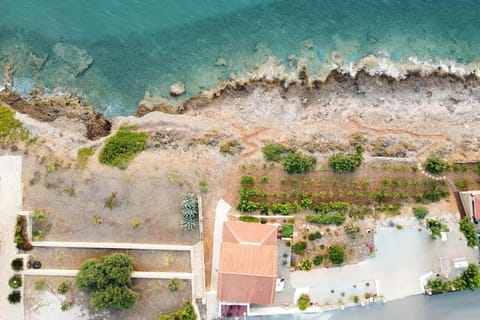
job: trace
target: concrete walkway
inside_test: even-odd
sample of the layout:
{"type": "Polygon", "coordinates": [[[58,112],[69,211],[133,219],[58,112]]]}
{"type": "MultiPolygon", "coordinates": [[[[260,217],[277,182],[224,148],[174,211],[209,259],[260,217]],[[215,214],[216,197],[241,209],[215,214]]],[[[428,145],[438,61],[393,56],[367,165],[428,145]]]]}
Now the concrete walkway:
{"type": "Polygon", "coordinates": [[[23,290],[23,285],[21,290],[22,296],[22,302],[14,305],[9,304],[7,300],[7,295],[12,291],[7,282],[14,273],[10,265],[11,261],[16,258],[17,250],[13,241],[16,222],[16,215],[21,209],[23,195],[21,178],[22,172],[22,156],[1,156],[0,159],[0,263],[0,319],[24,319],[23,290]]]}
{"type": "Polygon", "coordinates": [[[176,251],[191,251],[193,246],[185,245],[176,245],[154,244],[125,243],[95,242],[70,242],[48,241],[33,241],[32,244],[35,247],[74,248],[80,248],[103,249],[116,249],[153,250],[176,251]]]}
{"type": "Polygon", "coordinates": [[[222,199],[217,203],[215,217],[213,240],[212,268],[211,273],[211,290],[205,294],[207,309],[207,320],[217,319],[218,315],[217,286],[220,255],[220,250],[222,239],[223,230],[223,226],[224,222],[228,219],[227,215],[231,208],[231,206],[222,199]]]}

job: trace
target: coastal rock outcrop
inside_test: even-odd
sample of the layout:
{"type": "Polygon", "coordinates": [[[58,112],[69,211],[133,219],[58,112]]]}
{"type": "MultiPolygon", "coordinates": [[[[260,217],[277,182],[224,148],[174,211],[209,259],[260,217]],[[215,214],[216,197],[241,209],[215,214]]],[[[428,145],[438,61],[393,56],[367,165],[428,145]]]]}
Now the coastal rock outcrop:
{"type": "Polygon", "coordinates": [[[93,58],[88,54],[87,50],[79,48],[71,44],[59,42],[53,46],[53,52],[58,59],[62,61],[70,67],[75,77],[79,76],[87,70],[93,62],[93,58]]]}
{"type": "Polygon", "coordinates": [[[111,123],[108,119],[104,118],[102,114],[94,111],[92,107],[82,104],[78,97],[71,95],[65,95],[54,97],[40,93],[34,94],[30,100],[26,100],[17,93],[13,92],[2,92],[0,95],[0,104],[4,103],[20,113],[27,114],[34,119],[45,122],[52,122],[59,118],[65,117],[73,121],[78,121],[83,123],[86,129],[86,138],[93,140],[106,136],[110,133],[111,127],[111,123]]]}
{"type": "Polygon", "coordinates": [[[179,96],[185,93],[186,89],[184,83],[182,82],[176,82],[170,86],[170,95],[173,96],[179,96]]]}
{"type": "Polygon", "coordinates": [[[179,113],[177,107],[173,105],[170,101],[162,97],[151,97],[147,95],[139,103],[138,108],[135,114],[136,117],[141,117],[151,112],[158,111],[169,114],[174,114],[179,113]]]}
{"type": "Polygon", "coordinates": [[[48,55],[44,57],[39,56],[36,54],[32,52],[30,56],[31,58],[31,60],[34,66],[37,71],[41,71],[48,58],[48,55]]]}

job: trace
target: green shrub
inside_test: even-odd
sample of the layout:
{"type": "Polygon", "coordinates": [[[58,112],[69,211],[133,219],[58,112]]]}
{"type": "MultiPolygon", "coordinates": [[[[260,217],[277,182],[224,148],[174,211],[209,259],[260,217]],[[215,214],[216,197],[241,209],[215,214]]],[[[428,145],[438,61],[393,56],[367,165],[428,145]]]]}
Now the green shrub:
{"type": "Polygon", "coordinates": [[[261,224],[265,224],[269,221],[265,218],[260,218],[260,222],[261,224]]]}
{"type": "Polygon", "coordinates": [[[197,316],[194,310],[193,305],[189,302],[187,302],[184,307],[184,308],[175,312],[168,314],[164,315],[160,315],[157,320],[197,320],[197,316]]]}
{"type": "Polygon", "coordinates": [[[172,292],[178,291],[182,285],[182,281],[181,280],[177,278],[174,278],[170,280],[168,286],[169,290],[172,292]]]}
{"type": "Polygon", "coordinates": [[[293,210],[292,205],[292,204],[287,202],[287,203],[282,204],[280,203],[273,203],[271,209],[272,209],[272,213],[277,214],[283,215],[287,215],[291,214],[293,210]]]}
{"type": "Polygon", "coordinates": [[[28,239],[27,232],[27,224],[26,217],[21,215],[17,215],[16,219],[16,223],[14,237],[14,244],[15,242],[17,248],[21,250],[28,251],[33,249],[33,248],[28,239]]]}
{"type": "Polygon", "coordinates": [[[450,287],[448,282],[443,280],[439,278],[435,278],[428,281],[426,287],[430,289],[434,292],[446,292],[450,290],[450,287]]]}
{"type": "Polygon", "coordinates": [[[259,208],[259,204],[257,202],[249,200],[249,190],[245,187],[241,187],[240,191],[240,195],[239,202],[237,206],[237,209],[241,212],[252,212],[258,209],[259,208]]]}
{"type": "Polygon", "coordinates": [[[311,171],[315,169],[316,163],[316,158],[312,156],[305,155],[297,152],[290,152],[284,157],[283,162],[283,168],[286,172],[290,174],[299,173],[306,173],[311,171]]]}
{"type": "Polygon", "coordinates": [[[360,166],[362,161],[362,156],[358,152],[354,154],[336,154],[330,157],[328,161],[328,165],[333,171],[337,173],[352,172],[356,170],[360,166]]]}
{"type": "Polygon", "coordinates": [[[313,260],[314,265],[318,266],[322,264],[323,262],[323,256],[321,255],[316,255],[313,260]]]}
{"type": "Polygon", "coordinates": [[[475,225],[474,224],[468,217],[464,217],[460,222],[459,227],[460,231],[463,233],[467,241],[467,245],[470,247],[474,247],[479,245],[479,241],[475,225]]]}
{"type": "Polygon", "coordinates": [[[68,283],[64,281],[65,282],[61,282],[58,287],[57,290],[58,293],[63,295],[67,293],[68,292],[70,287],[68,283]]]}
{"type": "Polygon", "coordinates": [[[283,224],[282,227],[282,238],[291,238],[293,235],[294,230],[294,226],[291,224],[283,224]]]}
{"type": "Polygon", "coordinates": [[[435,239],[440,238],[441,234],[441,232],[448,232],[449,230],[448,226],[445,224],[437,220],[431,219],[427,219],[426,223],[426,227],[431,233],[432,238],[435,239]]]}
{"type": "Polygon", "coordinates": [[[61,311],[65,312],[69,310],[73,307],[74,303],[74,301],[70,300],[65,300],[67,301],[63,301],[61,305],[61,311]]]}
{"type": "Polygon", "coordinates": [[[12,259],[11,266],[12,270],[16,271],[20,271],[23,270],[23,259],[21,258],[17,258],[13,260],[12,259]]]}
{"type": "Polygon", "coordinates": [[[40,209],[33,211],[31,215],[32,224],[33,236],[33,241],[39,241],[43,239],[50,230],[51,228],[51,223],[49,223],[47,214],[44,209],[40,209]]]}
{"type": "Polygon", "coordinates": [[[199,185],[201,192],[205,193],[208,192],[208,183],[205,179],[201,179],[203,180],[200,180],[199,185]]]}
{"type": "Polygon", "coordinates": [[[304,255],[305,251],[305,250],[307,247],[307,243],[304,241],[298,241],[300,242],[296,242],[292,247],[294,253],[298,255],[304,255]]]}
{"type": "Polygon", "coordinates": [[[310,303],[310,298],[308,294],[301,294],[298,300],[297,299],[298,308],[302,311],[306,310],[309,307],[310,303]]]}
{"type": "Polygon", "coordinates": [[[241,178],[241,186],[244,187],[248,187],[253,185],[254,183],[254,177],[250,175],[243,175],[241,178]]]}
{"type": "Polygon", "coordinates": [[[17,289],[21,287],[22,285],[22,280],[20,276],[18,275],[13,275],[9,280],[9,286],[13,289],[17,289]]]}
{"type": "Polygon", "coordinates": [[[353,302],[356,304],[358,304],[360,301],[360,299],[358,295],[355,295],[353,298],[353,302]]]}
{"type": "Polygon", "coordinates": [[[340,244],[335,244],[330,247],[328,251],[328,256],[330,261],[334,264],[339,265],[343,263],[345,261],[346,257],[345,249],[344,245],[340,244]]]}
{"type": "Polygon", "coordinates": [[[223,155],[232,155],[238,153],[240,150],[240,145],[237,141],[233,140],[227,140],[220,145],[220,153],[223,155]]]}
{"type": "Polygon", "coordinates": [[[94,309],[127,309],[135,305],[137,299],[137,295],[132,289],[131,275],[135,261],[126,254],[120,253],[113,253],[99,260],[95,259],[89,259],[84,262],[81,267],[75,278],[75,285],[82,290],[92,293],[90,303],[94,309]]]}
{"type": "Polygon", "coordinates": [[[316,239],[321,239],[322,237],[321,233],[318,230],[317,232],[311,233],[308,235],[308,240],[313,241],[318,240],[316,239]]]}
{"type": "Polygon", "coordinates": [[[46,281],[43,279],[39,279],[34,282],[34,289],[38,291],[44,290],[46,287],[46,281]]]}
{"type": "Polygon", "coordinates": [[[413,207],[413,211],[414,215],[418,220],[422,220],[427,216],[428,212],[428,208],[425,206],[415,206],[417,207],[413,207]]]}
{"type": "Polygon", "coordinates": [[[264,156],[267,161],[277,161],[281,160],[284,155],[288,150],[282,145],[277,143],[272,143],[274,144],[269,144],[265,145],[262,149],[264,156]]]}
{"type": "Polygon", "coordinates": [[[480,287],[480,270],[478,265],[471,263],[453,282],[454,287],[458,290],[474,290],[480,287]]]}
{"type": "Polygon", "coordinates": [[[20,302],[21,300],[21,294],[20,292],[15,290],[16,291],[12,291],[7,297],[7,301],[8,300],[10,304],[15,304],[20,302]]]}
{"type": "Polygon", "coordinates": [[[467,189],[468,185],[468,180],[464,179],[457,179],[456,181],[455,179],[455,183],[454,181],[456,187],[461,190],[467,189]]]}
{"type": "Polygon", "coordinates": [[[77,152],[77,160],[78,166],[82,168],[86,167],[88,160],[95,152],[94,148],[92,147],[83,147],[85,148],[80,148],[77,152]]]}
{"type": "Polygon", "coordinates": [[[434,187],[434,188],[430,190],[423,193],[422,198],[423,202],[428,203],[433,202],[437,202],[443,198],[448,196],[448,192],[444,190],[439,189],[436,187],[434,187]]]}
{"type": "Polygon", "coordinates": [[[20,121],[15,118],[15,111],[5,106],[0,105],[0,140],[10,137],[12,135],[16,134],[22,125],[20,121]]]}
{"type": "Polygon", "coordinates": [[[122,126],[114,136],[109,137],[106,141],[104,146],[100,152],[99,157],[99,161],[104,164],[115,166],[121,169],[127,168],[128,164],[137,154],[146,149],[147,143],[147,134],[142,132],[135,132],[132,127],[122,126]]]}
{"type": "Polygon", "coordinates": [[[265,184],[269,182],[270,180],[268,176],[263,176],[261,177],[260,178],[260,183],[265,184]]]}
{"type": "Polygon", "coordinates": [[[433,174],[437,174],[441,173],[447,169],[448,167],[448,163],[444,160],[438,156],[429,156],[426,160],[424,165],[425,165],[426,172],[427,171],[433,174]]]}
{"type": "Polygon", "coordinates": [[[307,222],[325,225],[334,224],[338,226],[344,223],[346,217],[344,214],[338,213],[331,213],[327,214],[321,214],[307,215],[306,218],[307,222]]]}
{"type": "Polygon", "coordinates": [[[120,202],[117,197],[117,193],[116,192],[112,192],[109,196],[104,199],[104,208],[108,208],[111,210],[116,207],[120,206],[120,202]]]}
{"type": "Polygon", "coordinates": [[[259,221],[259,219],[253,216],[247,215],[243,215],[239,217],[239,220],[243,222],[254,223],[258,223],[259,221]]]}
{"type": "Polygon", "coordinates": [[[310,259],[304,258],[306,259],[302,259],[301,263],[300,261],[300,266],[301,270],[306,271],[311,271],[312,267],[312,261],[310,259]]]}

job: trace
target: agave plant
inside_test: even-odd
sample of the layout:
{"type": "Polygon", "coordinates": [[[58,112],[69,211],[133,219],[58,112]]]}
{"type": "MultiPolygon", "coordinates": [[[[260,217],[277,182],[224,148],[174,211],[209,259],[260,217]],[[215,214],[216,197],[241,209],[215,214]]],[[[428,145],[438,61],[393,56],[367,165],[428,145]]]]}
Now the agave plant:
{"type": "Polygon", "coordinates": [[[198,199],[196,195],[192,193],[187,193],[182,196],[180,200],[181,204],[181,208],[183,217],[181,225],[182,229],[188,231],[195,229],[198,224],[198,199]]]}

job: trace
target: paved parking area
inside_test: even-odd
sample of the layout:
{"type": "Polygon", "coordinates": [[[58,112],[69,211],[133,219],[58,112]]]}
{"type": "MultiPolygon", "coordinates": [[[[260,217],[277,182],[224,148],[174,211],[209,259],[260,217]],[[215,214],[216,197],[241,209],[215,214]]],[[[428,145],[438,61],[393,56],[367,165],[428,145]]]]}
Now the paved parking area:
{"type": "Polygon", "coordinates": [[[377,250],[376,256],[367,260],[354,265],[348,265],[343,267],[315,269],[310,272],[294,272],[291,276],[293,288],[309,288],[311,292],[316,292],[315,299],[319,302],[330,299],[328,291],[315,289],[321,287],[334,287],[343,284],[347,287],[359,282],[377,280],[379,287],[379,291],[387,300],[398,299],[403,297],[422,293],[420,281],[421,276],[431,271],[435,273],[440,269],[440,258],[445,257],[451,262],[454,258],[464,257],[470,262],[478,263],[478,250],[467,247],[463,235],[458,230],[458,224],[451,224],[447,242],[433,240],[428,231],[413,229],[398,230],[394,228],[379,228],[375,235],[375,242],[377,250]]]}

